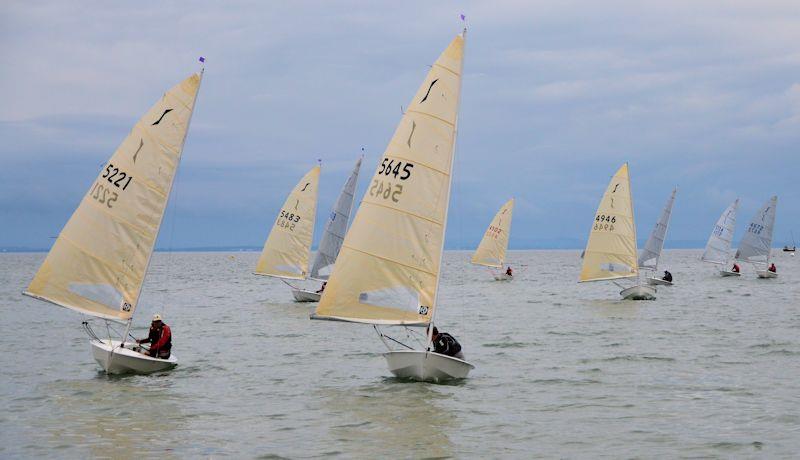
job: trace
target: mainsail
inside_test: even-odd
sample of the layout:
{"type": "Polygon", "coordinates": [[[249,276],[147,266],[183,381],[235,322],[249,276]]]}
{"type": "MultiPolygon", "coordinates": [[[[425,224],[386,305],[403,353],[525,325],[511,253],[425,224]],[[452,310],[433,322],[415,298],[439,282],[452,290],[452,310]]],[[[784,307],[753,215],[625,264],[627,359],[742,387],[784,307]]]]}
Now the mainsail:
{"type": "Polygon", "coordinates": [[[628,167],[626,162],[614,175],[598,207],[584,255],[580,282],[608,280],[638,276],[636,233],[628,167]]]}
{"type": "Polygon", "coordinates": [[[362,160],[359,158],[352,172],[344,186],[325,225],[323,236],[311,268],[309,277],[318,280],[327,280],[330,274],[321,274],[322,270],[334,264],[341,248],[347,229],[349,218],[354,200],[354,195],[362,160]]]}
{"type": "Polygon", "coordinates": [[[320,166],[315,166],[299,181],[287,198],[276,219],[257,264],[255,274],[288,279],[305,279],[308,272],[308,266],[315,222],[320,170],[320,166]]]}
{"type": "Polygon", "coordinates": [[[724,265],[728,263],[731,253],[731,247],[734,234],[739,198],[729,205],[719,218],[709,238],[704,252],[701,258],[702,261],[720,265],[724,265]]]}
{"type": "Polygon", "coordinates": [[[139,120],[102,170],[61,232],[25,294],[96,317],[115,320],[129,320],[135,311],[184,145],[201,80],[201,74],[193,74],[170,90],[139,120]]]}
{"type": "Polygon", "coordinates": [[[426,324],[430,322],[435,309],[449,199],[460,95],[464,45],[464,34],[457,35],[434,64],[406,110],[383,156],[349,230],[319,305],[312,318],[379,324],[426,324]]]}
{"type": "Polygon", "coordinates": [[[777,196],[773,196],[768,202],[763,205],[750,222],[747,227],[736,254],[735,259],[756,264],[768,264],[772,243],[774,222],[776,216],[777,196]]]}
{"type": "Polygon", "coordinates": [[[661,253],[663,249],[665,239],[677,190],[677,188],[675,188],[664,207],[660,216],[643,249],[638,261],[639,268],[646,268],[656,270],[661,253]]]}
{"type": "Polygon", "coordinates": [[[474,254],[470,263],[496,268],[500,268],[504,263],[509,240],[514,202],[513,198],[507,202],[503,206],[497,213],[487,229],[485,234],[474,254]]]}

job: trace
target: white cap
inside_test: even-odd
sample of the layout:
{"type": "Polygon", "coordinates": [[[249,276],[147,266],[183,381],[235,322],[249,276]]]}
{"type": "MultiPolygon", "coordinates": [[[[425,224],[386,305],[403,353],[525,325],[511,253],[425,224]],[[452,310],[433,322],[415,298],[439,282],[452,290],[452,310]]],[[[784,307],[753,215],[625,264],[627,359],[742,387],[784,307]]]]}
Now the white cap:
{"type": "Polygon", "coordinates": [[[160,314],[154,314],[153,317],[152,321],[154,322],[157,321],[161,321],[162,319],[160,314]]]}

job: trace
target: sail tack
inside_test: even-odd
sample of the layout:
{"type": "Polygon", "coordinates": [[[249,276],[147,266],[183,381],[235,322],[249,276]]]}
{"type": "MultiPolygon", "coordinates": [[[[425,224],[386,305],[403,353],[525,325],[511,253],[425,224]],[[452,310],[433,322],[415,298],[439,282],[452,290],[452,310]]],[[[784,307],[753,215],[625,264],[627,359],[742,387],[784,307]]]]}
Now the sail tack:
{"type": "Polygon", "coordinates": [[[194,74],[171,89],[136,123],[130,133],[103,167],[80,204],[63,229],[25,294],[96,317],[119,320],[128,320],[134,313],[181,155],[201,80],[201,74],[194,74]]]}
{"type": "Polygon", "coordinates": [[[341,320],[377,324],[428,324],[433,315],[441,263],[455,143],[464,47],[464,34],[455,37],[433,65],[405,112],[382,158],[348,232],[320,303],[312,318],[341,320]]]}
{"type": "Polygon", "coordinates": [[[706,262],[721,265],[727,264],[731,254],[731,248],[734,235],[739,198],[729,205],[718,219],[710,236],[701,259],[706,262]]]}
{"type": "Polygon", "coordinates": [[[628,166],[627,162],[616,172],[608,186],[594,217],[588,242],[585,250],[580,278],[580,282],[606,280],[638,276],[636,237],[632,199],[628,166]]]}
{"type": "Polygon", "coordinates": [[[316,214],[320,166],[316,166],[304,175],[287,198],[278,215],[263,249],[255,270],[256,274],[288,279],[305,279],[307,275],[316,214]]]}
{"type": "Polygon", "coordinates": [[[745,234],[741,241],[735,257],[738,260],[749,262],[756,264],[767,264],[769,260],[773,235],[773,230],[776,214],[777,196],[773,196],[756,214],[745,229],[745,234]]]}
{"type": "Polygon", "coordinates": [[[638,261],[639,268],[646,268],[656,270],[661,253],[663,249],[665,239],[677,190],[676,187],[672,192],[665,205],[660,216],[643,249],[638,261]]]}
{"type": "Polygon", "coordinates": [[[323,235],[310,272],[310,278],[321,280],[327,280],[330,275],[321,273],[326,268],[331,266],[335,263],[344,240],[351,211],[354,200],[354,194],[362,161],[360,157],[344,186],[325,225],[323,235]]]}
{"type": "Polygon", "coordinates": [[[514,203],[514,199],[511,199],[503,205],[497,213],[487,229],[485,234],[481,241],[472,258],[471,263],[490,267],[499,268],[503,266],[508,246],[511,226],[514,203]]]}

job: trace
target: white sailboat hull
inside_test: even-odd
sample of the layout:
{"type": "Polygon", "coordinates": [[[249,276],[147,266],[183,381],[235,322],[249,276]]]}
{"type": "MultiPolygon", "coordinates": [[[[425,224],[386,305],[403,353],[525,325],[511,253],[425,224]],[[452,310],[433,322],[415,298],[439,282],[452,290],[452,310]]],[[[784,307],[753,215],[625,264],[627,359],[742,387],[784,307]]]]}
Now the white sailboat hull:
{"type": "Polygon", "coordinates": [[[103,340],[91,340],[90,342],[94,358],[107,374],[147,374],[171,369],[177,365],[177,359],[173,353],[168,359],[161,359],[148,356],[128,348],[118,348],[121,341],[105,339],[103,340]]]}
{"type": "Polygon", "coordinates": [[[737,277],[741,276],[741,272],[736,272],[725,270],[720,270],[720,272],[719,272],[721,277],[737,277]]]}
{"type": "Polygon", "coordinates": [[[494,280],[497,281],[508,281],[513,280],[513,275],[509,275],[505,273],[497,273],[495,274],[494,275],[494,280]]]}
{"type": "Polygon", "coordinates": [[[777,278],[778,274],[774,272],[772,272],[768,270],[757,270],[757,274],[758,278],[766,279],[777,278]]]}
{"type": "Polygon", "coordinates": [[[298,289],[292,289],[292,293],[296,302],[319,302],[320,299],[322,295],[313,291],[298,289]]]}
{"type": "Polygon", "coordinates": [[[470,370],[474,369],[473,365],[463,360],[456,358],[432,352],[413,350],[399,350],[384,353],[390,372],[397,377],[420,381],[441,382],[466,378],[470,370]]]}
{"type": "Polygon", "coordinates": [[[673,286],[673,282],[664,280],[660,278],[656,277],[649,277],[647,280],[648,284],[654,286],[660,285],[667,286],[673,286]]]}
{"type": "Polygon", "coordinates": [[[643,285],[638,285],[625,289],[620,292],[621,297],[626,300],[655,300],[656,288],[645,284],[641,284],[643,285]]]}

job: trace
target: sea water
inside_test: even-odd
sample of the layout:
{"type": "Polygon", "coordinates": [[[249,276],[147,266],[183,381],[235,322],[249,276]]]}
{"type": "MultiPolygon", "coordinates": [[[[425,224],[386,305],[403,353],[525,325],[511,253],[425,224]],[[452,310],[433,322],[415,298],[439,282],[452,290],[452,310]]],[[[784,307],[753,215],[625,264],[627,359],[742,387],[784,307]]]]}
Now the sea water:
{"type": "MultiPolygon", "coordinates": [[[[94,363],[80,314],[20,295],[46,254],[0,254],[0,457],[326,457],[642,457],[797,457],[800,449],[800,259],[776,252],[779,279],[759,280],[750,266],[744,266],[742,278],[718,278],[714,268],[698,262],[700,251],[667,250],[660,265],[674,274],[675,287],[658,287],[657,301],[620,301],[614,283],[577,283],[581,251],[512,251],[509,256],[516,273],[513,282],[495,282],[487,269],[470,265],[468,252],[446,252],[437,324],[458,339],[474,369],[467,380],[448,385],[404,382],[391,377],[381,353],[385,348],[370,325],[308,320],[314,304],[293,303],[289,288],[279,280],[251,275],[257,253],[156,253],[136,317],[134,335],[144,337],[152,313],[162,313],[173,332],[173,351],[181,364],[171,372],[146,376],[108,377],[94,363]]],[[[402,328],[385,329],[402,341],[410,340],[402,328]]],[[[103,322],[93,321],[96,334],[107,335],[103,322]]]]}

